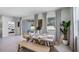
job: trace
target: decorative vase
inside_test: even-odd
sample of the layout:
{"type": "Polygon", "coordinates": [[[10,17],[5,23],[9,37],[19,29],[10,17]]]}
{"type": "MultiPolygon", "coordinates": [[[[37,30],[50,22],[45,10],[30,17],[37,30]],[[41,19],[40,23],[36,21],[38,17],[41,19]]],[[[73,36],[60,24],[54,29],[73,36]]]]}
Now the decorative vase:
{"type": "Polygon", "coordinates": [[[68,41],[67,40],[63,40],[63,44],[67,46],[68,45],[68,41]]]}

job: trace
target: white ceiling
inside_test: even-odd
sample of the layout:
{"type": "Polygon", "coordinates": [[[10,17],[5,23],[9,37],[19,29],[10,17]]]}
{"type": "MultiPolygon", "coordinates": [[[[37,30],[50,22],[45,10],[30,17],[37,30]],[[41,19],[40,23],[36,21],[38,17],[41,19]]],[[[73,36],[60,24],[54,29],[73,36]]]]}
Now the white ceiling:
{"type": "Polygon", "coordinates": [[[17,17],[21,17],[33,15],[39,13],[50,11],[54,11],[60,8],[61,7],[0,7],[0,15],[13,16],[17,17]]]}

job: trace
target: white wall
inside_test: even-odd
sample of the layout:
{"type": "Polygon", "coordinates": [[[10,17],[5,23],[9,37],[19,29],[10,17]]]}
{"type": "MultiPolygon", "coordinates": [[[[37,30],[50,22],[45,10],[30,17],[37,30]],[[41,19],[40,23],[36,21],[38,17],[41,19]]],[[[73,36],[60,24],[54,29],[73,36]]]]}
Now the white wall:
{"type": "Polygon", "coordinates": [[[50,11],[48,12],[47,13],[47,18],[52,17],[56,17],[56,15],[55,11],[50,11]]]}
{"type": "Polygon", "coordinates": [[[14,17],[2,16],[2,37],[7,37],[9,35],[8,32],[8,22],[14,22],[15,18],[14,17]]]}
{"type": "Polygon", "coordinates": [[[56,38],[58,42],[59,40],[61,35],[60,34],[60,28],[61,16],[61,10],[57,10],[56,13],[56,38]]]}
{"type": "Polygon", "coordinates": [[[32,16],[22,17],[22,20],[28,20],[26,19],[33,20],[34,19],[34,15],[30,15],[32,16]]]}
{"type": "Polygon", "coordinates": [[[71,20],[71,15],[70,10],[71,12],[70,8],[62,8],[61,11],[61,21],[66,20],[71,20]]]}
{"type": "Polygon", "coordinates": [[[20,35],[21,33],[21,22],[20,18],[16,18],[14,19],[15,25],[15,35],[20,35]],[[20,26],[18,28],[18,22],[20,22],[20,26]]]}
{"type": "Polygon", "coordinates": [[[39,15],[38,13],[38,19],[43,19],[43,16],[41,12],[39,15]]]}

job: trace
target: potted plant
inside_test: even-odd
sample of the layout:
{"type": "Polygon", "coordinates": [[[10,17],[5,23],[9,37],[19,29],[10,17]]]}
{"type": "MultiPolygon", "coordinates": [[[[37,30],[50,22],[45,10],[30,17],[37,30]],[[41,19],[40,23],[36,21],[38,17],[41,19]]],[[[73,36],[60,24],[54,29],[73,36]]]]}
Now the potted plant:
{"type": "Polygon", "coordinates": [[[70,27],[70,20],[68,21],[63,21],[61,25],[60,23],[61,27],[60,30],[64,35],[63,43],[66,45],[68,45],[67,33],[70,27]]]}

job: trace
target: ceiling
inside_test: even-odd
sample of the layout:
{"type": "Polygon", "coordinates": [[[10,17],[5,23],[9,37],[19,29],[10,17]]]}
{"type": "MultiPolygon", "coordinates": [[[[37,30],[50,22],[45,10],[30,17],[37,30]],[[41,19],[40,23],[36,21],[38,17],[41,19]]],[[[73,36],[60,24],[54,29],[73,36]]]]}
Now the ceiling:
{"type": "Polygon", "coordinates": [[[50,11],[54,11],[60,8],[61,7],[0,7],[0,15],[2,15],[6,16],[4,15],[8,16],[21,17],[33,15],[39,13],[50,11]]]}

